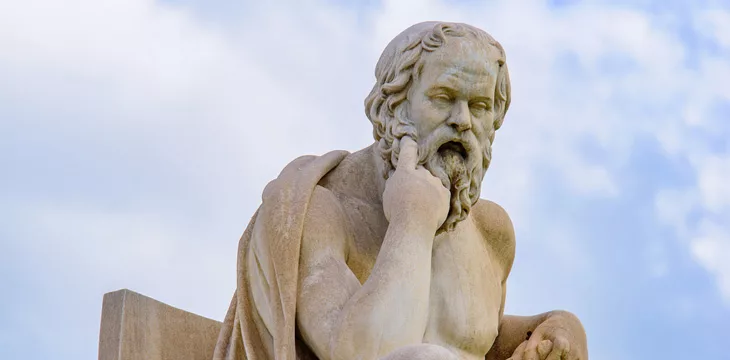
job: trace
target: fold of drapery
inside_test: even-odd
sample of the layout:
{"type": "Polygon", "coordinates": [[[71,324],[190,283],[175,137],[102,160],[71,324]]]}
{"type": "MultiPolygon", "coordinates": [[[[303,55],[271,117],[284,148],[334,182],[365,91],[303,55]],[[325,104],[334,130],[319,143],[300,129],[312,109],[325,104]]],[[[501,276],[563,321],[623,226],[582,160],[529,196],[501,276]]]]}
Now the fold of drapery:
{"type": "Polygon", "coordinates": [[[311,196],[319,181],[342,161],[349,153],[345,151],[334,151],[321,156],[305,156],[298,158],[287,165],[277,178],[269,183],[263,192],[262,203],[252,218],[239,242],[237,272],[237,287],[222,326],[213,356],[213,360],[301,360],[315,358],[296,337],[296,304],[298,284],[299,257],[305,217],[311,196]],[[255,303],[254,296],[259,296],[255,303]]]}

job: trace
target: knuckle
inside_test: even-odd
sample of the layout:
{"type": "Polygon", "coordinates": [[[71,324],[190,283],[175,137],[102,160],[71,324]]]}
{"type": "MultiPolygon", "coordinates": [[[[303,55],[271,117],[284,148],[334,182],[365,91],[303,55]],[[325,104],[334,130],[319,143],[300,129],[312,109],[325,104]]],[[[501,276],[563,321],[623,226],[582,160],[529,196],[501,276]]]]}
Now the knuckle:
{"type": "Polygon", "coordinates": [[[524,359],[527,360],[536,360],[536,354],[534,350],[535,350],[533,344],[528,344],[527,348],[526,349],[523,354],[524,359]]]}
{"type": "Polygon", "coordinates": [[[566,338],[562,337],[558,337],[555,341],[558,348],[563,349],[569,349],[570,345],[569,341],[566,338]]]}

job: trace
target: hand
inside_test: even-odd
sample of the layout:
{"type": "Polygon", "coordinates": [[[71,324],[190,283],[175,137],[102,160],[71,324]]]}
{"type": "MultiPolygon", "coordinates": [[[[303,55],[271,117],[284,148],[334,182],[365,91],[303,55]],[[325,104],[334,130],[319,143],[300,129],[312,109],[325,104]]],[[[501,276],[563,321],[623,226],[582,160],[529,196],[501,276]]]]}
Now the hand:
{"type": "MultiPolygon", "coordinates": [[[[542,360],[547,360],[548,354],[549,356],[553,349],[553,344],[551,340],[543,340],[538,343],[536,348],[536,352],[538,356],[537,359],[542,360]]],[[[524,356],[530,340],[525,340],[520,344],[514,352],[512,357],[507,360],[522,359],[527,359],[524,356]]],[[[561,359],[561,357],[557,357],[557,359],[561,359]]]]}
{"type": "Polygon", "coordinates": [[[387,181],[383,195],[383,203],[385,215],[389,222],[415,226],[420,228],[426,226],[433,227],[434,233],[445,221],[449,210],[450,192],[442,185],[441,181],[424,168],[418,164],[418,147],[415,141],[408,136],[404,136],[400,141],[399,161],[393,174],[387,181]]]}
{"type": "Polygon", "coordinates": [[[565,312],[559,311],[548,317],[545,321],[538,325],[527,340],[520,344],[508,360],[588,360],[585,332],[579,320],[572,314],[565,312]]]}

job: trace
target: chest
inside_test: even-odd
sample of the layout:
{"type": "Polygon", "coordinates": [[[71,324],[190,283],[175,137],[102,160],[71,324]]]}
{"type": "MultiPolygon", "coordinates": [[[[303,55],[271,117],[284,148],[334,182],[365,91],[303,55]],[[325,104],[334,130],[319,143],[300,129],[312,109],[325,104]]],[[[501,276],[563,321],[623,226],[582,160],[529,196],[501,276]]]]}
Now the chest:
{"type": "MultiPolygon", "coordinates": [[[[502,297],[502,282],[504,271],[489,243],[490,239],[485,239],[470,222],[465,221],[452,232],[441,235],[434,240],[431,263],[431,276],[429,300],[429,317],[424,334],[424,342],[437,344],[470,354],[483,354],[488,351],[497,335],[502,297]]],[[[362,284],[366,281],[377,257],[387,224],[374,221],[364,221],[359,224],[370,224],[360,227],[355,233],[353,242],[349,247],[348,265],[362,284]]]]}
{"type": "Polygon", "coordinates": [[[442,239],[437,239],[434,245],[432,260],[432,272],[430,296],[430,315],[424,338],[426,342],[441,344],[471,354],[483,354],[488,351],[497,335],[502,297],[502,286],[503,272],[487,241],[466,226],[442,239]]]}

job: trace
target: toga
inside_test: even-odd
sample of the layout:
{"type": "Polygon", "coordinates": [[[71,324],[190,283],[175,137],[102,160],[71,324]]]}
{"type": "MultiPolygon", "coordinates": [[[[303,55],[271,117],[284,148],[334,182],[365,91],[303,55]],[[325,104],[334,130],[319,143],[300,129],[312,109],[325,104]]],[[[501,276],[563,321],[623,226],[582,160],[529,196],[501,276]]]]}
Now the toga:
{"type": "Polygon", "coordinates": [[[296,302],[298,291],[298,277],[300,248],[305,217],[311,196],[318,183],[328,172],[336,167],[349,153],[345,151],[334,151],[321,156],[302,156],[287,165],[277,178],[269,183],[264,190],[261,204],[248,225],[239,243],[237,265],[237,287],[220,332],[213,357],[214,360],[317,360],[315,356],[297,335],[296,322],[296,302]]]}

